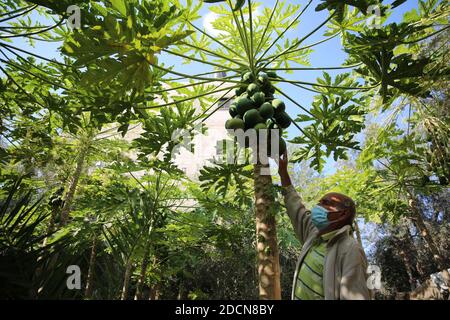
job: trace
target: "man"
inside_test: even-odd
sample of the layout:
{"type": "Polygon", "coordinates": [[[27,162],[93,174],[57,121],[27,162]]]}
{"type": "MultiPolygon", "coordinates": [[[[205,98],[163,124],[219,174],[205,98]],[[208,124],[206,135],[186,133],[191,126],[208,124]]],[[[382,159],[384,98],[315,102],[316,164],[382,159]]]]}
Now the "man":
{"type": "Polygon", "coordinates": [[[366,284],[367,278],[366,272],[367,263],[364,251],[350,234],[352,225],[355,215],[355,205],[352,199],[342,194],[336,193],[329,193],[322,197],[318,204],[309,211],[304,206],[300,197],[292,185],[288,172],[288,159],[286,152],[279,160],[279,171],[287,212],[293,225],[296,235],[303,245],[297,264],[293,282],[292,299],[299,300],[318,300],[322,299],[333,300],[370,299],[370,294],[366,284]]]}

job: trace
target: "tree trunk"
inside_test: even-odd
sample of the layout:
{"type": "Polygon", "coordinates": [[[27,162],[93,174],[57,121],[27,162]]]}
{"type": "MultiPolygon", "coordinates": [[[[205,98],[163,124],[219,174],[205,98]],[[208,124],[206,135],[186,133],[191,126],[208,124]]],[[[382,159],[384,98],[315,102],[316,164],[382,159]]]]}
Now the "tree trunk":
{"type": "MultiPolygon", "coordinates": [[[[408,231],[407,236],[407,240],[410,246],[411,249],[412,247],[413,252],[412,254],[417,257],[418,257],[418,252],[413,238],[411,234],[410,229],[411,225],[415,225],[411,218],[407,218],[406,223],[407,223],[405,227],[408,231]]],[[[416,260],[415,268],[418,274],[420,279],[422,279],[426,277],[425,271],[423,269],[418,258],[416,260]]]]}
{"type": "Polygon", "coordinates": [[[157,283],[151,287],[150,290],[149,296],[149,300],[159,300],[160,292],[160,285],[161,284],[157,283]]]}
{"type": "Polygon", "coordinates": [[[276,224],[275,215],[273,211],[274,199],[272,180],[271,175],[261,175],[261,169],[268,170],[268,165],[255,164],[254,169],[255,208],[256,214],[256,236],[258,263],[259,287],[259,298],[265,300],[281,300],[280,272],[279,255],[277,241],[276,224]]]}
{"type": "Polygon", "coordinates": [[[407,270],[408,275],[410,280],[410,284],[411,290],[416,290],[418,278],[413,275],[415,270],[419,276],[419,278],[422,277],[423,273],[422,269],[418,268],[419,263],[418,258],[415,265],[413,262],[413,257],[417,257],[418,255],[417,249],[415,245],[412,237],[410,231],[410,223],[411,223],[410,219],[404,219],[401,225],[404,229],[404,236],[400,243],[400,254],[407,270]]]}
{"type": "Polygon", "coordinates": [[[73,176],[66,196],[64,205],[61,211],[61,225],[66,225],[68,220],[70,211],[79,180],[81,176],[84,165],[85,159],[87,155],[89,146],[87,145],[82,146],[79,154],[75,171],[73,176]]]}
{"type": "Polygon", "coordinates": [[[442,271],[444,279],[449,287],[450,285],[450,275],[445,264],[445,260],[440,253],[436,244],[432,236],[423,220],[421,213],[418,208],[416,200],[410,197],[409,202],[409,206],[416,226],[420,232],[432,254],[434,260],[440,271],[442,271]]]}
{"type": "Polygon", "coordinates": [[[416,285],[415,279],[413,275],[413,270],[408,256],[405,252],[405,250],[401,249],[400,251],[400,255],[402,259],[405,266],[406,271],[408,275],[409,285],[410,283],[410,289],[411,291],[415,289],[415,285],[416,285]]]}
{"type": "Polygon", "coordinates": [[[140,274],[139,279],[137,284],[136,293],[134,299],[135,300],[142,300],[143,298],[143,287],[148,266],[149,262],[150,245],[148,243],[145,249],[143,259],[142,261],[140,274]]]}
{"type": "MultiPolygon", "coordinates": [[[[159,283],[152,284],[150,288],[149,296],[149,300],[159,300],[160,292],[160,283],[158,282],[159,283]]],[[[155,254],[153,257],[152,266],[153,264],[153,269],[154,271],[158,263],[158,258],[155,254]]]]}
{"type": "Polygon", "coordinates": [[[125,273],[124,278],[123,287],[122,289],[121,300],[126,300],[128,297],[128,291],[130,278],[132,270],[132,260],[130,256],[127,261],[125,273]]]}
{"type": "Polygon", "coordinates": [[[47,236],[44,238],[42,246],[44,247],[47,245],[48,241],[48,235],[52,233],[54,228],[55,222],[55,218],[58,213],[59,212],[54,212],[57,210],[52,210],[51,217],[50,215],[50,220],[47,228],[46,233],[47,236]]]}
{"type": "Polygon", "coordinates": [[[57,191],[52,194],[49,204],[51,205],[51,214],[50,218],[46,232],[46,236],[43,242],[43,246],[44,248],[47,244],[48,240],[48,236],[53,232],[57,221],[56,220],[61,214],[61,210],[63,206],[62,196],[64,192],[64,187],[60,187],[57,191]]]}
{"type": "Polygon", "coordinates": [[[413,267],[410,259],[409,258],[408,252],[406,252],[405,244],[401,239],[397,239],[397,244],[399,248],[399,254],[402,259],[404,265],[407,272],[411,291],[415,289],[415,279],[413,275],[413,267]]]}
{"type": "Polygon", "coordinates": [[[95,234],[93,237],[91,252],[89,264],[88,274],[86,282],[85,295],[85,299],[90,299],[92,295],[93,287],[93,281],[95,269],[96,256],[97,252],[97,237],[95,234]]]}
{"type": "Polygon", "coordinates": [[[180,280],[178,291],[177,299],[175,300],[182,300],[184,296],[184,289],[183,280],[180,280]]]}

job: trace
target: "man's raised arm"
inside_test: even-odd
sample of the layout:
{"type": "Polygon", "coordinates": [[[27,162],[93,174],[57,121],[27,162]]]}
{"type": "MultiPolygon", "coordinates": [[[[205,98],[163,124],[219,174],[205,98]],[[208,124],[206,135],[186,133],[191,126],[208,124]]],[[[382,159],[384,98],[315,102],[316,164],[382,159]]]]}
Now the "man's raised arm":
{"type": "Polygon", "coordinates": [[[287,152],[285,152],[278,162],[278,169],[281,180],[286,208],[296,235],[302,244],[314,229],[315,228],[312,223],[311,218],[302,202],[301,198],[293,186],[288,171],[288,159],[287,152]]]}

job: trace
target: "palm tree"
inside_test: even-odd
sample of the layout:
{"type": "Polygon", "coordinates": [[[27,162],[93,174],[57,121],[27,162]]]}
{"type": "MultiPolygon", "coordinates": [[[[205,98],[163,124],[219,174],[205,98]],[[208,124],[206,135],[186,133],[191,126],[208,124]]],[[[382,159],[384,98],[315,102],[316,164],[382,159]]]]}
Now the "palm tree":
{"type": "Polygon", "coordinates": [[[43,208],[42,203],[43,196],[37,196],[36,190],[25,190],[19,178],[11,187],[7,197],[0,201],[0,275],[2,286],[0,297],[4,299],[26,299],[39,298],[38,289],[42,287],[41,296],[50,295],[56,291],[65,290],[65,281],[61,281],[57,277],[65,272],[65,267],[71,264],[63,254],[57,265],[52,266],[50,262],[62,253],[71,240],[70,235],[62,236],[42,246],[43,239],[52,235],[41,231],[41,226],[45,220],[49,218],[50,213],[43,208]],[[37,269],[42,272],[36,273],[37,269]]]}

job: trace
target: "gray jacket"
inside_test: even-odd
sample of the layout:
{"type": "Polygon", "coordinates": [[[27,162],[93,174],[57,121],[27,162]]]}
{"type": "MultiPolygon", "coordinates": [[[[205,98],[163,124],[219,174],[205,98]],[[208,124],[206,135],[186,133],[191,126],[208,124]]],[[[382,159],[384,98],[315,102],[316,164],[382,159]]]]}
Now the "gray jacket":
{"type": "MultiPolygon", "coordinates": [[[[334,236],[327,242],[327,252],[325,258],[323,280],[325,300],[369,300],[371,295],[367,286],[367,261],[364,251],[354,238],[350,236],[350,226],[348,225],[338,230],[334,236]]],[[[285,204],[296,235],[303,245],[297,264],[294,279],[291,298],[294,299],[295,281],[297,278],[299,267],[313,243],[318,236],[318,229],[312,224],[310,213],[303,204],[301,198],[292,185],[285,189],[285,204]]]]}

